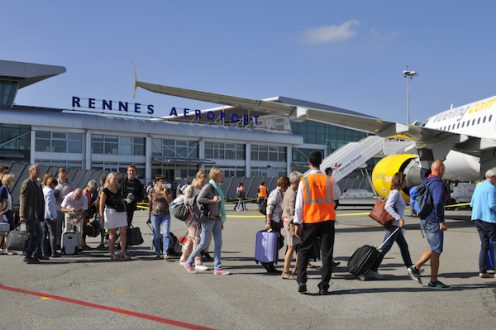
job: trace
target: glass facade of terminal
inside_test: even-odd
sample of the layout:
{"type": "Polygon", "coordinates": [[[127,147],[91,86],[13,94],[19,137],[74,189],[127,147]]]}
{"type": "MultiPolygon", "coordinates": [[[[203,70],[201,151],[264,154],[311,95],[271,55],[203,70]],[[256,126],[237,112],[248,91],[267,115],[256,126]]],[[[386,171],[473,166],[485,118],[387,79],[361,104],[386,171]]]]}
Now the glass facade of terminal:
{"type": "Polygon", "coordinates": [[[83,149],[83,135],[80,133],[56,132],[48,131],[36,131],[35,138],[35,150],[38,152],[44,152],[67,153],[82,153],[83,149]]]}
{"type": "MultiPolygon", "coordinates": [[[[355,130],[327,124],[311,121],[306,121],[304,122],[291,122],[292,132],[303,137],[305,145],[306,144],[320,145],[325,156],[329,155],[345,144],[358,141],[369,135],[367,133],[355,130]]],[[[293,166],[297,169],[300,169],[301,165],[306,163],[308,154],[316,148],[293,148],[292,157],[292,161],[298,166],[293,166]]]]}
{"type": "Polygon", "coordinates": [[[245,144],[224,143],[218,142],[213,142],[205,141],[205,158],[210,159],[218,159],[241,160],[246,160],[245,153],[245,144]]]}
{"type": "Polygon", "coordinates": [[[92,153],[97,154],[111,155],[134,156],[145,156],[145,138],[141,137],[120,136],[114,135],[107,135],[91,134],[91,143],[92,153]]]}
{"type": "Polygon", "coordinates": [[[0,108],[11,108],[14,102],[15,96],[17,92],[19,82],[15,80],[10,80],[0,79],[0,108]]]}
{"type": "Polygon", "coordinates": [[[31,142],[31,130],[30,126],[5,124],[0,124],[0,160],[4,160],[28,162],[30,158],[31,142]]]}

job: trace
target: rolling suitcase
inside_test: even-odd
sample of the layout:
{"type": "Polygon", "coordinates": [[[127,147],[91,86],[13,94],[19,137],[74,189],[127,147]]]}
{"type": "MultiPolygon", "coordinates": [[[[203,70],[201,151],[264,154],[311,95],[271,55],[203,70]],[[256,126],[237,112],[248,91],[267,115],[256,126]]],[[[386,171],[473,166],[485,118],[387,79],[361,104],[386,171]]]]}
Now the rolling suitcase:
{"type": "Polygon", "coordinates": [[[6,222],[0,222],[0,235],[7,235],[9,233],[10,229],[10,224],[6,222]]]}
{"type": "Polygon", "coordinates": [[[276,232],[264,230],[257,232],[256,236],[255,253],[255,263],[270,263],[274,262],[277,263],[278,251],[278,240],[279,234],[276,232]]]}
{"type": "Polygon", "coordinates": [[[67,255],[73,255],[77,253],[77,233],[75,232],[67,231],[62,234],[61,239],[61,252],[67,255]]]}
{"type": "Polygon", "coordinates": [[[493,254],[495,241],[490,240],[489,245],[489,247],[486,258],[486,266],[487,270],[496,270],[495,264],[494,263],[495,257],[493,254]]]}
{"type": "Polygon", "coordinates": [[[375,246],[365,245],[357,249],[353,254],[349,260],[347,266],[347,271],[357,277],[366,276],[369,271],[380,254],[380,250],[385,243],[401,228],[398,227],[381,245],[379,248],[373,247],[375,246]]]}

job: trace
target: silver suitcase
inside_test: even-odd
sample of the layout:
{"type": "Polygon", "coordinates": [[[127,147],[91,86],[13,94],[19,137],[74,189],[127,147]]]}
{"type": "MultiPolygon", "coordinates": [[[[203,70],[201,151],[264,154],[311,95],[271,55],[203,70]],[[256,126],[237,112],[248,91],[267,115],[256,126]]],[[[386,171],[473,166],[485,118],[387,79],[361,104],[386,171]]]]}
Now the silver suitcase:
{"type": "Polygon", "coordinates": [[[10,229],[10,224],[5,222],[0,222],[0,235],[7,235],[9,233],[10,229]]]}
{"type": "Polygon", "coordinates": [[[61,241],[61,252],[67,255],[72,255],[77,253],[77,236],[76,232],[67,231],[62,234],[61,241]]]}

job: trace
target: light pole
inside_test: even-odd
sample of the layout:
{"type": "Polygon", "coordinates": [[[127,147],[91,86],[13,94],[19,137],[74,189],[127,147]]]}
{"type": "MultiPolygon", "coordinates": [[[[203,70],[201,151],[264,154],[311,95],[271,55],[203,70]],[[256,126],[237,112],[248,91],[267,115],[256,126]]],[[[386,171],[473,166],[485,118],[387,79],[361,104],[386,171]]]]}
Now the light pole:
{"type": "Polygon", "coordinates": [[[406,100],[407,120],[407,125],[411,124],[410,123],[410,89],[411,79],[419,74],[415,71],[409,70],[407,65],[406,70],[403,71],[403,77],[406,78],[406,82],[407,94],[406,100]]]}

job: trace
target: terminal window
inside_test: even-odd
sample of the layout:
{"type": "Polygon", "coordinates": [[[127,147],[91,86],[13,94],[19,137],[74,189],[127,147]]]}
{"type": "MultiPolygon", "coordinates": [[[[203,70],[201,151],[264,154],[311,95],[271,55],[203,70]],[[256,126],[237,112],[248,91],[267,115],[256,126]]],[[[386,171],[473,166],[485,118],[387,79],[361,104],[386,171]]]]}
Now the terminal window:
{"type": "Polygon", "coordinates": [[[163,139],[152,139],[152,156],[158,157],[169,158],[196,159],[198,159],[199,149],[199,142],[194,140],[163,139]]]}
{"type": "Polygon", "coordinates": [[[29,126],[15,125],[0,124],[0,149],[19,150],[31,150],[31,130],[29,126]]]}
{"type": "Polygon", "coordinates": [[[118,136],[114,135],[107,135],[91,134],[91,146],[93,154],[118,155],[131,156],[145,156],[145,138],[141,137],[118,136]]]}
{"type": "Polygon", "coordinates": [[[14,102],[15,97],[18,87],[18,81],[8,80],[0,80],[0,107],[4,107],[11,108],[14,102]]]}
{"type": "Polygon", "coordinates": [[[206,141],[205,144],[205,158],[210,159],[218,159],[241,160],[245,160],[246,156],[245,149],[245,145],[243,144],[226,143],[214,142],[210,142],[206,141]]]}
{"type": "Polygon", "coordinates": [[[82,133],[55,132],[47,131],[36,131],[35,136],[35,151],[40,152],[72,153],[82,153],[83,147],[83,142],[82,133]]]}

